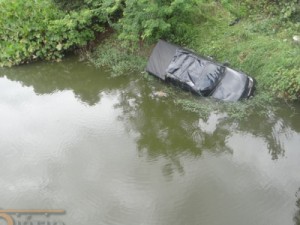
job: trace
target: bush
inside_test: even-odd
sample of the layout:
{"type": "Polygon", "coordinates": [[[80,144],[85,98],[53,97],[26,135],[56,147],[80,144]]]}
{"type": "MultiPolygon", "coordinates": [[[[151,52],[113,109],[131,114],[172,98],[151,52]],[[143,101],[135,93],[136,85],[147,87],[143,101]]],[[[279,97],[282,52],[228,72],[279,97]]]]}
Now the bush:
{"type": "Polygon", "coordinates": [[[77,46],[83,46],[90,40],[94,38],[93,13],[90,9],[83,9],[77,12],[73,11],[69,13],[65,13],[57,8],[51,0],[15,0],[13,1],[4,1],[0,2],[0,37],[1,41],[0,66],[10,66],[25,63],[37,59],[56,60],[62,58],[66,51],[77,46]]]}
{"type": "Polygon", "coordinates": [[[198,5],[196,0],[166,0],[162,1],[158,0],[151,1],[145,0],[135,1],[137,0],[126,0],[124,9],[123,10],[123,17],[117,22],[116,27],[119,32],[119,38],[124,41],[131,44],[139,43],[141,47],[145,41],[150,42],[156,41],[158,38],[170,39],[174,36],[181,37],[175,34],[178,30],[182,34],[188,33],[191,30],[189,24],[193,24],[193,21],[197,20],[194,12],[197,10],[198,5]]]}
{"type": "Polygon", "coordinates": [[[2,50],[0,54],[0,66],[10,66],[24,63],[39,59],[54,60],[62,58],[65,52],[81,46],[86,45],[88,41],[93,40],[95,32],[100,32],[104,30],[104,24],[108,24],[118,32],[118,37],[122,44],[133,51],[138,45],[142,46],[145,42],[152,43],[161,38],[183,45],[193,41],[195,34],[195,27],[199,20],[206,20],[201,14],[200,8],[204,4],[205,0],[155,0],[151,1],[145,0],[66,0],[61,1],[55,0],[30,0],[26,1],[20,0],[11,1],[5,0],[0,2],[0,37],[2,41],[0,45],[2,50]]]}

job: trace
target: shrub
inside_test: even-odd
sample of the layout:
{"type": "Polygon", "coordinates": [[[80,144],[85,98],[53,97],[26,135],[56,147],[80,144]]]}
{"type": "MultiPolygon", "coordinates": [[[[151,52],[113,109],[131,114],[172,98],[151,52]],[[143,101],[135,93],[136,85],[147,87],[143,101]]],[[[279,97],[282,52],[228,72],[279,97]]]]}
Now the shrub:
{"type": "Polygon", "coordinates": [[[94,38],[93,17],[93,12],[88,9],[83,9],[79,11],[73,11],[69,13],[65,13],[57,8],[50,0],[16,0],[12,1],[4,1],[0,2],[0,37],[1,41],[0,66],[10,66],[25,63],[37,59],[56,60],[62,58],[66,51],[77,46],[83,46],[90,40],[94,38]]]}
{"type": "Polygon", "coordinates": [[[123,16],[116,25],[116,27],[119,32],[119,38],[122,40],[132,44],[138,42],[141,46],[145,40],[149,42],[155,41],[159,38],[169,39],[174,36],[175,32],[179,29],[181,34],[189,32],[190,28],[188,25],[192,23],[197,17],[192,18],[194,10],[197,9],[197,1],[193,0],[163,0],[165,1],[157,0],[152,1],[144,0],[137,1],[135,0],[126,0],[124,9],[123,10],[123,16]]]}

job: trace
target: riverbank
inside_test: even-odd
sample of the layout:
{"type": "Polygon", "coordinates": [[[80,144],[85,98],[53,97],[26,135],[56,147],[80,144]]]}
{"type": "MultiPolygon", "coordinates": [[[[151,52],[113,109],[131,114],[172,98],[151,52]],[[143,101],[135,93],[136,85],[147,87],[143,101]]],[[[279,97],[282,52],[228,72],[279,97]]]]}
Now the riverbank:
{"type": "MultiPolygon", "coordinates": [[[[224,5],[216,3],[210,3],[203,6],[202,10],[199,14],[200,18],[191,25],[188,36],[184,37],[178,37],[170,36],[169,41],[174,42],[188,48],[192,49],[202,55],[211,56],[217,61],[222,62],[229,62],[231,67],[243,71],[252,76],[258,81],[257,90],[258,95],[262,94],[271,98],[277,98],[292,101],[297,101],[300,97],[300,44],[293,42],[293,35],[300,32],[299,22],[294,23],[281,20],[277,17],[268,15],[261,14],[245,15],[241,8],[231,8],[227,9],[224,5]]],[[[96,51],[88,56],[95,65],[108,66],[112,68],[114,75],[119,75],[123,71],[134,70],[141,71],[144,67],[146,61],[151,51],[152,45],[146,44],[139,50],[132,51],[129,49],[120,48],[120,44],[116,35],[112,35],[106,42],[100,44],[96,51]]]]}
{"type": "Polygon", "coordinates": [[[96,66],[105,66],[111,69],[113,76],[144,71],[143,70],[152,47],[156,42],[160,38],[194,50],[200,54],[212,56],[216,61],[223,62],[228,61],[233,68],[243,71],[252,76],[258,81],[257,90],[257,96],[265,95],[264,99],[277,98],[289,101],[300,101],[300,44],[292,39],[300,33],[300,3],[296,0],[270,4],[266,0],[250,1],[243,3],[234,0],[210,1],[191,0],[183,1],[175,1],[171,4],[164,2],[137,2],[129,0],[112,2],[106,1],[99,5],[99,1],[79,2],[70,5],[68,1],[59,2],[47,0],[31,1],[26,2],[19,0],[13,3],[9,1],[2,1],[0,9],[3,15],[0,21],[0,37],[3,41],[0,45],[2,51],[0,55],[0,66],[9,66],[27,63],[38,60],[46,60],[59,61],[68,52],[85,52],[88,59],[96,66]],[[107,36],[106,30],[113,30],[114,34],[107,36]],[[31,20],[24,23],[24,19],[30,15],[31,20]],[[11,14],[17,15],[12,19],[11,14]]]}
{"type": "Polygon", "coordinates": [[[110,76],[116,78],[122,76],[133,76],[137,79],[144,79],[146,83],[148,83],[149,87],[153,87],[153,93],[158,92],[166,94],[178,107],[186,111],[199,114],[203,118],[207,118],[213,112],[226,113],[229,119],[238,120],[248,120],[250,115],[265,115],[270,110],[276,111],[276,98],[269,92],[260,85],[258,87],[255,93],[255,97],[250,100],[245,100],[237,102],[226,102],[214,101],[211,99],[204,99],[205,104],[199,102],[199,96],[195,96],[188,92],[184,92],[183,90],[176,86],[164,83],[158,90],[156,87],[156,83],[160,82],[159,80],[144,71],[147,63],[148,58],[154,45],[145,45],[144,48],[132,50],[120,46],[116,34],[113,34],[107,37],[93,52],[90,51],[83,53],[82,57],[86,59],[95,66],[102,69],[107,67],[107,71],[110,76]]]}
{"type": "MultiPolygon", "coordinates": [[[[254,98],[249,101],[244,101],[239,104],[233,103],[228,103],[224,104],[219,102],[209,101],[204,105],[199,105],[198,99],[193,96],[187,95],[183,98],[179,99],[175,97],[178,90],[175,88],[170,88],[166,87],[165,92],[172,96],[173,95],[177,105],[188,111],[196,112],[204,116],[208,115],[213,111],[225,111],[231,119],[244,119],[255,112],[263,114],[267,113],[270,108],[274,108],[277,100],[292,101],[298,101],[300,89],[300,72],[299,68],[300,62],[300,46],[292,42],[292,35],[295,31],[276,24],[276,20],[271,18],[257,17],[252,16],[235,19],[239,15],[234,15],[219,5],[217,4],[206,10],[206,16],[200,20],[198,25],[194,24],[193,28],[190,32],[192,35],[188,41],[176,43],[186,47],[192,49],[200,54],[213,57],[216,61],[223,62],[229,62],[231,67],[241,70],[254,77],[257,81],[257,86],[254,98]]],[[[88,59],[95,65],[99,67],[106,67],[110,68],[112,76],[119,76],[123,74],[140,74],[144,69],[148,58],[154,45],[146,44],[140,49],[137,48],[133,50],[121,47],[117,33],[111,35],[97,47],[95,51],[87,53],[88,59]]],[[[152,77],[144,74],[147,78],[152,77]]]]}

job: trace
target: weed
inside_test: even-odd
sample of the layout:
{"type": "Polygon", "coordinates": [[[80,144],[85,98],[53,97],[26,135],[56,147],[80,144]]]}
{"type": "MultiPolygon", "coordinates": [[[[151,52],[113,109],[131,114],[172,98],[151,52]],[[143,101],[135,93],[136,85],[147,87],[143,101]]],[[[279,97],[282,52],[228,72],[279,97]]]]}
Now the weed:
{"type": "Polygon", "coordinates": [[[112,36],[107,39],[98,46],[94,52],[88,52],[87,57],[89,61],[99,68],[104,67],[108,68],[111,72],[112,77],[126,74],[130,74],[143,71],[146,65],[146,59],[145,55],[141,52],[133,51],[126,48],[122,47],[118,41],[115,37],[116,36],[112,36]]]}

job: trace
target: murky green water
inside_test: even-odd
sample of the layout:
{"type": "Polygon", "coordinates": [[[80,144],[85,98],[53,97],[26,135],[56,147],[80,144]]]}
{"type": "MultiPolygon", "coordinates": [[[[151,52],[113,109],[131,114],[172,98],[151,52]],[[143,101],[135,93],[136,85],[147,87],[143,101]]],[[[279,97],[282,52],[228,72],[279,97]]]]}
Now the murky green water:
{"type": "MultiPolygon", "coordinates": [[[[174,97],[159,98],[152,95],[153,91],[165,90],[165,85],[156,80],[136,79],[136,75],[111,79],[108,73],[79,62],[75,59],[69,59],[60,64],[41,63],[9,69],[0,69],[0,209],[65,209],[67,214],[54,217],[69,225],[120,225],[288,225],[299,224],[300,209],[296,205],[300,203],[300,106],[296,104],[292,110],[284,104],[275,112],[271,111],[262,116],[254,115],[242,122],[230,122],[222,113],[212,113],[207,120],[194,113],[184,111],[174,104],[174,97]]],[[[14,215],[14,220],[22,220],[22,215],[14,215]]],[[[199,104],[205,104],[204,100],[199,100],[199,104]]],[[[26,220],[33,221],[34,215],[26,220]]],[[[0,218],[0,223],[5,224],[4,220],[0,218]]]]}

